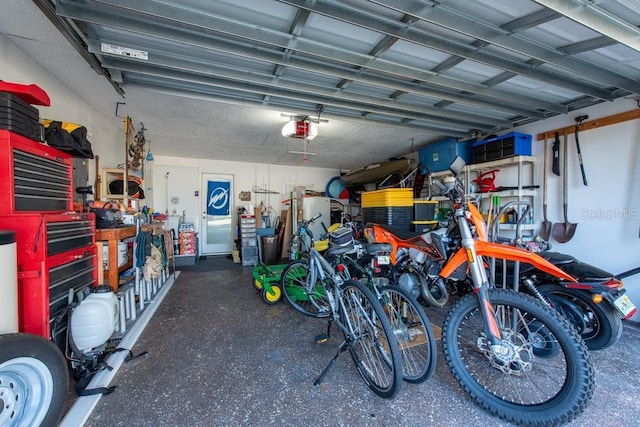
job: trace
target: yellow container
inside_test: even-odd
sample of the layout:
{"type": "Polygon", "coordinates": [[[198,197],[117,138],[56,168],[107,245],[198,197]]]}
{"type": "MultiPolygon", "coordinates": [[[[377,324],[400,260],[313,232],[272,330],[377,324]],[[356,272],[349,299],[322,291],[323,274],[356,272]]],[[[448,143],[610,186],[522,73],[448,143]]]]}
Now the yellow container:
{"type": "Polygon", "coordinates": [[[373,191],[363,192],[361,198],[361,208],[382,207],[412,207],[414,202],[413,197],[413,188],[390,188],[392,189],[377,190],[373,191]]]}

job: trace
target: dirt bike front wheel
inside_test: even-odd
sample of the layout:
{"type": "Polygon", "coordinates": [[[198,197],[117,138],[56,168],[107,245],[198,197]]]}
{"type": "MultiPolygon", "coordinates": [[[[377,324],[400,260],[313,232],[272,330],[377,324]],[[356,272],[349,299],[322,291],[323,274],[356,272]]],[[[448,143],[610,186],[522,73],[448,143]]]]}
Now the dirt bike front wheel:
{"type": "Polygon", "coordinates": [[[480,406],[501,418],[519,424],[546,426],[564,424],[574,419],[582,413],[589,403],[593,394],[595,372],[585,344],[569,323],[553,310],[542,305],[530,296],[506,290],[488,290],[489,297],[501,335],[500,345],[491,347],[483,331],[483,318],[477,295],[470,294],[461,299],[449,312],[443,325],[442,336],[445,358],[455,378],[462,387],[480,406]]]}

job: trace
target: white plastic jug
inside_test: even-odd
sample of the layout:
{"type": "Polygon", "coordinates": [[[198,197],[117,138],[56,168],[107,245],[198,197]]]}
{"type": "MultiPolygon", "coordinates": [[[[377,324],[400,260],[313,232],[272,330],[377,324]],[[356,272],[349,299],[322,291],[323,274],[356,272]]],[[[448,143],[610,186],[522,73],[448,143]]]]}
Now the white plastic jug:
{"type": "Polygon", "coordinates": [[[105,344],[112,335],[116,329],[119,317],[118,308],[119,308],[117,296],[114,294],[109,286],[98,286],[73,310],[70,325],[72,337],[75,344],[82,353],[86,353],[105,344]]]}

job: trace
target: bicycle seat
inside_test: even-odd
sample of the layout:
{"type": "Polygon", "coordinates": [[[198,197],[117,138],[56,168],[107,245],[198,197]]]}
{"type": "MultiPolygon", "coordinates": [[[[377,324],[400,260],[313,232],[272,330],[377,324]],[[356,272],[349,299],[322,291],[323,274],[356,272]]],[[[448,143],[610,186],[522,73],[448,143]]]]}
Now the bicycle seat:
{"type": "Polygon", "coordinates": [[[327,250],[326,255],[329,256],[343,254],[347,253],[351,253],[355,251],[355,245],[349,245],[345,246],[332,246],[327,250]]]}
{"type": "Polygon", "coordinates": [[[371,255],[375,255],[381,253],[389,253],[393,250],[393,246],[389,243],[372,243],[374,244],[370,244],[366,245],[366,248],[367,254],[371,255]]]}

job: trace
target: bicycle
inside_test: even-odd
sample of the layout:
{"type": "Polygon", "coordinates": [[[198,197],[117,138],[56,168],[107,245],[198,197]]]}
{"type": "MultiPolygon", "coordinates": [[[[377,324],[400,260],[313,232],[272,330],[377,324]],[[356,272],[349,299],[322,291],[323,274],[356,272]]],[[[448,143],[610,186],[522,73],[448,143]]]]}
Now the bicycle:
{"type": "MultiPolygon", "coordinates": [[[[299,300],[292,297],[291,292],[285,291],[285,299],[300,312],[313,317],[328,318],[327,337],[333,322],[337,324],[344,338],[335,355],[313,383],[319,385],[341,353],[348,350],[359,373],[372,391],[382,398],[392,398],[400,391],[402,382],[402,363],[398,343],[388,317],[379,301],[366,286],[356,280],[345,280],[315,248],[308,247],[308,258],[304,261],[295,261],[289,265],[304,265],[308,267],[296,277],[299,300]]],[[[308,221],[300,221],[299,228],[308,230],[308,225],[319,218],[320,214],[308,221]]],[[[288,285],[284,269],[281,279],[284,290],[288,285]]],[[[312,241],[312,235],[308,235],[306,242],[312,241]]]]}
{"type": "MultiPolygon", "coordinates": [[[[346,223],[332,233],[327,232],[332,241],[332,246],[327,249],[324,256],[342,276],[345,281],[359,276],[381,304],[390,321],[399,346],[403,368],[403,380],[412,383],[421,383],[430,377],[435,369],[437,357],[435,337],[428,318],[421,306],[406,291],[395,286],[388,286],[388,280],[384,277],[377,277],[375,271],[378,265],[388,264],[389,244],[371,244],[363,245],[353,238],[354,227],[346,223]],[[341,247],[336,241],[346,235],[348,244],[341,247]]],[[[319,318],[327,317],[330,313],[323,289],[309,279],[309,264],[307,260],[300,260],[292,263],[284,269],[281,278],[281,288],[286,301],[296,310],[306,315],[319,318]]],[[[298,226],[298,235],[303,237],[303,252],[307,252],[314,243],[312,234],[308,228],[310,221],[301,221],[298,226]]],[[[318,336],[316,340],[320,342],[328,340],[329,330],[327,334],[318,336]]]]}
{"type": "Polygon", "coordinates": [[[385,243],[365,244],[355,241],[342,250],[335,247],[328,249],[325,257],[329,259],[334,258],[333,264],[346,280],[353,278],[360,278],[369,288],[383,307],[392,325],[395,337],[398,341],[402,364],[404,381],[411,383],[422,383],[432,375],[436,365],[437,355],[435,336],[429,320],[424,310],[417,301],[406,291],[396,286],[389,286],[387,278],[375,275],[380,265],[388,264],[388,254],[391,250],[391,245],[385,243]]]}

